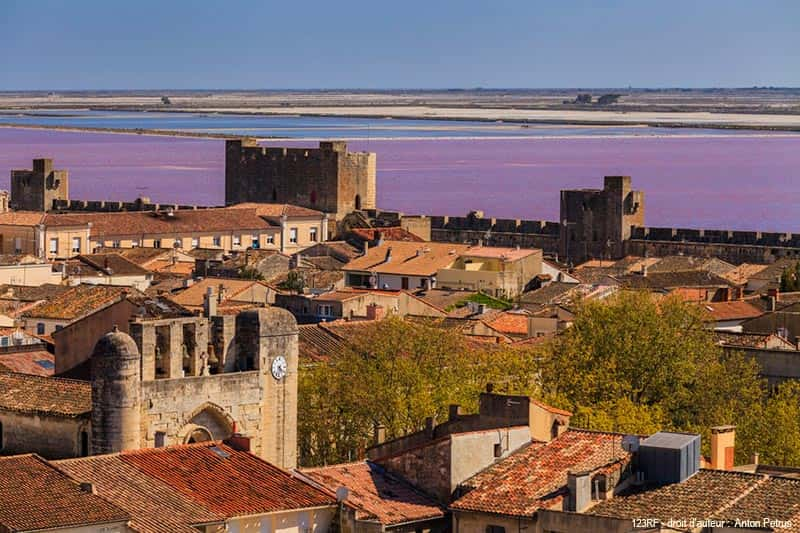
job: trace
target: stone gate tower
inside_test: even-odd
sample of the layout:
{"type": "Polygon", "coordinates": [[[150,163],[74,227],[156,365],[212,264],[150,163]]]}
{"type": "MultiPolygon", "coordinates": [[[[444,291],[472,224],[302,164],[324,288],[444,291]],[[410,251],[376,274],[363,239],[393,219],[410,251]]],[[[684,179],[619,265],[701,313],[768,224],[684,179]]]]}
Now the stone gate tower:
{"type": "Polygon", "coordinates": [[[632,226],[644,226],[644,192],[632,190],[630,176],[605,176],[603,190],[593,189],[565,190],[561,191],[559,256],[564,260],[574,263],[582,262],[592,258],[603,259],[615,259],[623,256],[625,240],[630,239],[632,226]]]}
{"type": "Polygon", "coordinates": [[[54,170],[52,159],[33,159],[33,169],[11,170],[11,189],[10,208],[17,210],[46,211],[52,210],[54,200],[69,200],[68,179],[68,170],[54,170]]]}
{"type": "Polygon", "coordinates": [[[331,213],[338,220],[354,210],[375,209],[376,185],[376,153],[348,152],[346,142],[320,142],[317,149],[297,148],[259,147],[253,139],[226,140],[226,205],[247,202],[274,203],[287,203],[331,213]]]}

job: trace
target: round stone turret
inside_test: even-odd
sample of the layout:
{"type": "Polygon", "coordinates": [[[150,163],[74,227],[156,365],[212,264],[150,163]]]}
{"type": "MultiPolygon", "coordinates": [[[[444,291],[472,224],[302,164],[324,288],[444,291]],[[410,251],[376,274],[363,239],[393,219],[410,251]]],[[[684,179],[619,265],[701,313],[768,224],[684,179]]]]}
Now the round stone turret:
{"type": "Polygon", "coordinates": [[[113,331],[106,334],[97,342],[91,357],[92,385],[92,454],[113,453],[128,449],[138,449],[140,445],[141,419],[141,359],[138,348],[133,339],[115,327],[113,331]]]}

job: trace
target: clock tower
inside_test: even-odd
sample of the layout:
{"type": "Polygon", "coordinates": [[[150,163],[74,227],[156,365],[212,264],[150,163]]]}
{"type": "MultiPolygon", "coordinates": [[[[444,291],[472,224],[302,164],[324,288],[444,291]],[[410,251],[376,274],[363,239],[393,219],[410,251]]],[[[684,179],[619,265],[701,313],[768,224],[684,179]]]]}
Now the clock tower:
{"type": "Polygon", "coordinates": [[[295,468],[297,464],[297,405],[298,365],[298,329],[296,321],[291,313],[281,308],[271,307],[242,312],[236,318],[236,341],[240,367],[258,373],[262,394],[259,434],[255,440],[256,447],[252,451],[264,459],[285,469],[295,468]]]}

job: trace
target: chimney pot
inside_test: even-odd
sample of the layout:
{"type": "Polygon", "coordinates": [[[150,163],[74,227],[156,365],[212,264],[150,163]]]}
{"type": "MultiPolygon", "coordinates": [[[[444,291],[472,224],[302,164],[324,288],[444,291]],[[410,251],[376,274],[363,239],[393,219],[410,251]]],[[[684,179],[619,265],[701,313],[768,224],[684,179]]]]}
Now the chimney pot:
{"type": "Polygon", "coordinates": [[[717,426],[711,428],[711,469],[722,470],[732,470],[734,466],[735,438],[735,426],[731,425],[725,426],[717,426]]]}

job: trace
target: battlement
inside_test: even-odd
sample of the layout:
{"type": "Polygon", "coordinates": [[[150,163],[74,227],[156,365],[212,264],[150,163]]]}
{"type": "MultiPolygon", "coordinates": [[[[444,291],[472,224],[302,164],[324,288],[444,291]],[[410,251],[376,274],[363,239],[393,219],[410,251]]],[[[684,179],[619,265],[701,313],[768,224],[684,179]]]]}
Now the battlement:
{"type": "Polygon", "coordinates": [[[700,243],[740,245],[794,248],[800,248],[800,234],[794,233],[761,232],[755,231],[715,230],[659,227],[632,227],[631,232],[631,239],[657,241],[691,242],[700,243]]]}
{"type": "Polygon", "coordinates": [[[60,212],[112,212],[145,211],[193,210],[213,208],[215,206],[205,206],[178,204],[166,204],[152,203],[149,198],[143,197],[130,202],[99,200],[76,200],[54,199],[51,207],[53,211],[60,212]]]}

